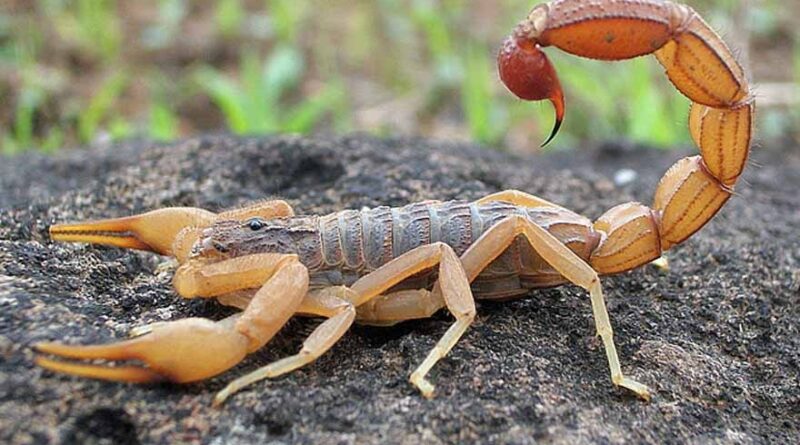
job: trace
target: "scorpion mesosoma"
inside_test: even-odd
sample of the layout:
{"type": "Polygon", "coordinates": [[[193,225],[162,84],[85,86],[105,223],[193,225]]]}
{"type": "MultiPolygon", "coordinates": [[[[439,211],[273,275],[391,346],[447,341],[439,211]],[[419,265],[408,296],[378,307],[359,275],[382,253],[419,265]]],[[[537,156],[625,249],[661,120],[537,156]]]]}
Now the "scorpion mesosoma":
{"type": "Polygon", "coordinates": [[[385,325],[428,316],[445,306],[456,319],[409,379],[427,397],[435,390],[425,375],[454,346],[476,316],[474,299],[504,299],[523,296],[531,289],[569,282],[588,290],[597,330],[605,349],[613,383],[649,400],[649,388],[622,374],[598,275],[624,272],[659,258],[662,252],[688,238],[710,220],[728,200],[748,158],[754,103],[743,71],[724,42],[690,7],[663,0],[561,0],[536,6],[503,45],[498,56],[500,78],[513,93],[525,100],[550,99],[556,110],[556,123],[548,141],[556,134],[565,112],[563,94],[553,67],[541,49],[551,45],[578,56],[615,61],[654,53],[673,84],[690,99],[689,130],[702,155],[679,160],[659,182],[652,208],[638,203],[622,203],[593,222],[546,200],[514,190],[500,192],[472,202],[426,202],[395,209],[384,207],[360,211],[348,210],[326,216],[295,216],[287,202],[275,200],[217,214],[194,208],[168,208],[119,219],[51,226],[52,240],[97,243],[173,255],[180,264],[173,279],[176,290],[183,298],[212,297],[243,312],[217,322],[198,318],[156,323],[132,330],[133,339],[109,345],[75,346],[41,342],[34,347],[41,353],[71,359],[139,360],[146,365],[105,366],[37,357],[37,363],[50,370],[94,378],[128,382],[197,381],[222,373],[268,342],[294,314],[325,318],[304,342],[301,351],[234,380],[213,399],[217,405],[233,393],[258,380],[278,376],[310,363],[334,345],[354,322],[385,325]]]}

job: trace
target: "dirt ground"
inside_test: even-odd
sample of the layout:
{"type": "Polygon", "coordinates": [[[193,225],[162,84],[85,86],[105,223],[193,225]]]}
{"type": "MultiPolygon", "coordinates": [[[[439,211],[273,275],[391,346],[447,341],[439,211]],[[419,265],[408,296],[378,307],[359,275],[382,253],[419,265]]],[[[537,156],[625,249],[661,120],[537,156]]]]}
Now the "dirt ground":
{"type": "Polygon", "coordinates": [[[336,443],[558,443],[792,443],[800,434],[800,193],[800,154],[772,146],[758,148],[735,196],[716,219],[686,243],[666,253],[672,268],[666,272],[651,266],[603,280],[624,370],[656,392],[648,404],[610,385],[603,348],[595,336],[587,294],[574,286],[538,292],[521,301],[480,305],[477,320],[456,348],[431,372],[438,396],[424,400],[406,378],[452,321],[447,313],[389,328],[354,327],[337,346],[313,364],[284,378],[255,384],[218,410],[209,407],[214,393],[234,377],[294,352],[316,321],[292,320],[273,342],[229,372],[202,384],[138,386],[60,376],[32,367],[31,343],[42,340],[91,343],[123,337],[130,328],[149,322],[195,316],[219,319],[230,312],[212,300],[182,300],[170,289],[171,266],[156,255],[98,247],[50,243],[46,228],[54,222],[125,215],[170,205],[194,205],[216,210],[271,196],[287,198],[300,212],[315,213],[383,204],[398,205],[425,199],[475,198],[508,187],[532,192],[594,218],[613,205],[633,198],[649,203],[659,176],[683,153],[628,149],[617,145],[526,159],[471,146],[423,140],[383,140],[358,136],[336,139],[206,137],[164,146],[136,143],[60,154],[51,158],[32,154],[0,161],[0,442],[7,443],[336,443]],[[624,167],[638,173],[632,182],[618,187],[612,179],[624,167]]]}

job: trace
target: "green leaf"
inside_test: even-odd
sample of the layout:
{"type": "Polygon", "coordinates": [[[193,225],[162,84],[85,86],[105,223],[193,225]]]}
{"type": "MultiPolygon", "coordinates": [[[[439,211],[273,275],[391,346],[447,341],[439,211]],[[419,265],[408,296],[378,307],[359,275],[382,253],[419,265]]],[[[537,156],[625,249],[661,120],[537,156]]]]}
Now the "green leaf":
{"type": "Polygon", "coordinates": [[[282,126],[283,131],[294,133],[309,133],[323,116],[326,113],[336,108],[337,103],[341,102],[344,95],[344,90],[337,85],[328,85],[321,92],[299,104],[291,111],[282,126]]]}
{"type": "Polygon", "coordinates": [[[291,46],[287,45],[277,45],[265,62],[263,72],[263,82],[264,86],[271,96],[272,100],[276,100],[288,90],[296,86],[302,78],[303,73],[305,69],[302,56],[298,50],[291,46]]]}
{"type": "Polygon", "coordinates": [[[223,36],[229,37],[235,35],[243,22],[245,12],[241,4],[240,0],[218,0],[215,13],[217,26],[223,36]]]}
{"type": "Polygon", "coordinates": [[[491,95],[491,79],[489,75],[491,69],[485,51],[480,50],[474,45],[470,45],[466,51],[463,63],[464,79],[461,86],[461,96],[462,106],[472,137],[483,143],[494,143],[500,132],[492,118],[493,101],[491,95]]]}
{"type": "Polygon", "coordinates": [[[89,142],[94,136],[101,121],[109,112],[114,102],[120,95],[127,84],[127,76],[121,72],[117,72],[108,77],[91,99],[88,105],[79,117],[78,128],[79,137],[82,142],[89,142]]]}
{"type": "Polygon", "coordinates": [[[248,120],[247,115],[238,86],[212,68],[205,67],[198,70],[196,74],[196,78],[200,86],[210,96],[212,100],[222,112],[227,124],[228,128],[235,133],[242,134],[248,132],[248,120]]]}
{"type": "Polygon", "coordinates": [[[166,105],[160,102],[155,102],[152,106],[150,112],[149,132],[151,137],[156,140],[163,141],[173,140],[178,134],[178,118],[166,105]]]}

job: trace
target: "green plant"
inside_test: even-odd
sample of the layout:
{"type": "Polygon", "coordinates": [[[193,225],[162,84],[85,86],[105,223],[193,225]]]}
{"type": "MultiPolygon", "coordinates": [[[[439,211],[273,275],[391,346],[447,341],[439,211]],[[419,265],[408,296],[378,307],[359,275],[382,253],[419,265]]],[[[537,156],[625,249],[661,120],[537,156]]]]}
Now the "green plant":
{"type": "Polygon", "coordinates": [[[434,6],[434,3],[429,0],[415,0],[412,4],[410,13],[413,21],[423,33],[425,45],[434,65],[434,74],[438,82],[447,86],[457,84],[460,79],[460,69],[455,47],[451,37],[451,27],[448,21],[448,14],[443,8],[434,6]]]}
{"type": "Polygon", "coordinates": [[[508,113],[504,106],[493,95],[492,84],[495,80],[491,60],[488,56],[488,50],[481,46],[473,45],[464,53],[463,64],[463,81],[461,85],[461,103],[472,138],[480,142],[493,145],[499,143],[508,128],[508,113]]]}
{"type": "Polygon", "coordinates": [[[186,4],[187,0],[159,0],[157,19],[155,21],[144,28],[141,37],[142,44],[148,48],[162,48],[167,47],[180,32],[182,22],[187,16],[189,8],[186,4]]]}
{"type": "Polygon", "coordinates": [[[303,77],[305,67],[303,59],[297,50],[287,45],[278,45],[262,65],[255,51],[246,51],[240,60],[239,81],[224,75],[211,67],[205,67],[196,72],[196,79],[201,88],[208,94],[223,113],[228,127],[234,132],[240,134],[251,133],[262,134],[283,131],[304,133],[310,131],[322,118],[325,113],[344,114],[348,113],[344,100],[344,89],[339,82],[330,82],[318,92],[294,105],[288,104],[285,99],[292,90],[296,88],[303,77]]]}
{"type": "Polygon", "coordinates": [[[243,22],[245,16],[245,12],[240,1],[241,0],[219,0],[217,4],[215,13],[217,26],[223,36],[229,37],[235,35],[243,22]]]}
{"type": "MultiPolygon", "coordinates": [[[[548,102],[533,104],[516,99],[499,84],[494,63],[495,52],[502,38],[532,6],[524,0],[331,0],[317,3],[292,0],[193,2],[189,0],[160,0],[151,5],[113,0],[36,0],[33,6],[0,11],[0,93],[7,108],[0,113],[0,142],[3,152],[16,152],[27,147],[49,148],[84,143],[104,133],[115,139],[134,135],[166,140],[181,136],[179,129],[217,130],[201,126],[214,121],[195,114],[196,93],[207,95],[221,112],[227,128],[236,133],[309,132],[325,128],[344,132],[363,122],[371,122],[360,130],[411,128],[423,135],[437,132],[440,122],[454,123],[473,139],[492,146],[536,147],[549,133],[554,115],[548,102]],[[383,122],[386,107],[405,107],[400,115],[415,122],[383,122]],[[379,110],[378,119],[359,119],[373,108],[379,110]],[[129,21],[128,13],[136,13],[149,19],[129,21]],[[185,121],[199,116],[199,125],[185,121]]],[[[671,146],[688,142],[686,123],[688,102],[673,89],[652,57],[615,64],[585,61],[548,47],[546,51],[559,72],[567,99],[568,116],[552,147],[574,147],[588,141],[627,138],[650,145],[671,146]]],[[[691,3],[718,28],[731,30],[738,15],[760,41],[791,32],[794,23],[779,0],[762,0],[743,14],[737,0],[699,0],[691,3]]],[[[789,109],[759,110],[759,133],[783,135],[797,126],[800,105],[789,109]]],[[[794,46],[786,59],[796,74],[776,81],[800,83],[800,42],[792,36],[794,46]]]]}
{"type": "Polygon", "coordinates": [[[88,47],[96,47],[101,55],[106,59],[110,59],[117,55],[121,40],[121,34],[116,11],[116,0],[78,0],[77,16],[81,31],[88,47]]]}
{"type": "Polygon", "coordinates": [[[156,140],[163,141],[168,141],[178,137],[178,118],[166,104],[159,101],[154,101],[151,107],[148,128],[148,132],[150,137],[156,140]]]}
{"type": "Polygon", "coordinates": [[[291,0],[266,0],[266,7],[269,12],[276,39],[280,42],[286,44],[294,44],[297,40],[298,28],[303,24],[303,18],[306,14],[307,2],[291,0]]]}
{"type": "MultiPolygon", "coordinates": [[[[97,90],[79,116],[78,121],[78,134],[81,141],[85,143],[90,141],[94,137],[103,118],[110,114],[113,114],[112,106],[124,89],[128,80],[126,75],[121,72],[117,72],[110,75],[97,90]]],[[[118,136],[124,136],[124,133],[118,131],[118,136]]]]}

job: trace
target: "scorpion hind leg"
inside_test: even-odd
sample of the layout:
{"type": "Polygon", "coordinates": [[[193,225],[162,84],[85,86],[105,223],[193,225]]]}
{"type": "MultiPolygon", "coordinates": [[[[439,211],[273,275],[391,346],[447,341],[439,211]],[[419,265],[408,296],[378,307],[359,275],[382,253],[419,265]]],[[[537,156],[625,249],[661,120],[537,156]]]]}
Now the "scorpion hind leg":
{"type": "Polygon", "coordinates": [[[520,236],[524,236],[536,252],[549,264],[569,281],[589,291],[597,333],[603,341],[610,370],[612,382],[633,392],[642,399],[650,400],[650,393],[646,386],[623,375],[620,365],[613,337],[613,333],[603,297],[602,288],[597,273],[586,262],[547,231],[522,216],[512,216],[493,226],[461,256],[461,260],[468,277],[471,281],[489,264],[520,236]]]}
{"type": "Polygon", "coordinates": [[[406,320],[429,318],[444,307],[445,303],[440,292],[435,293],[426,289],[409,289],[388,293],[358,307],[357,322],[361,324],[377,326],[391,326],[406,320]]]}

